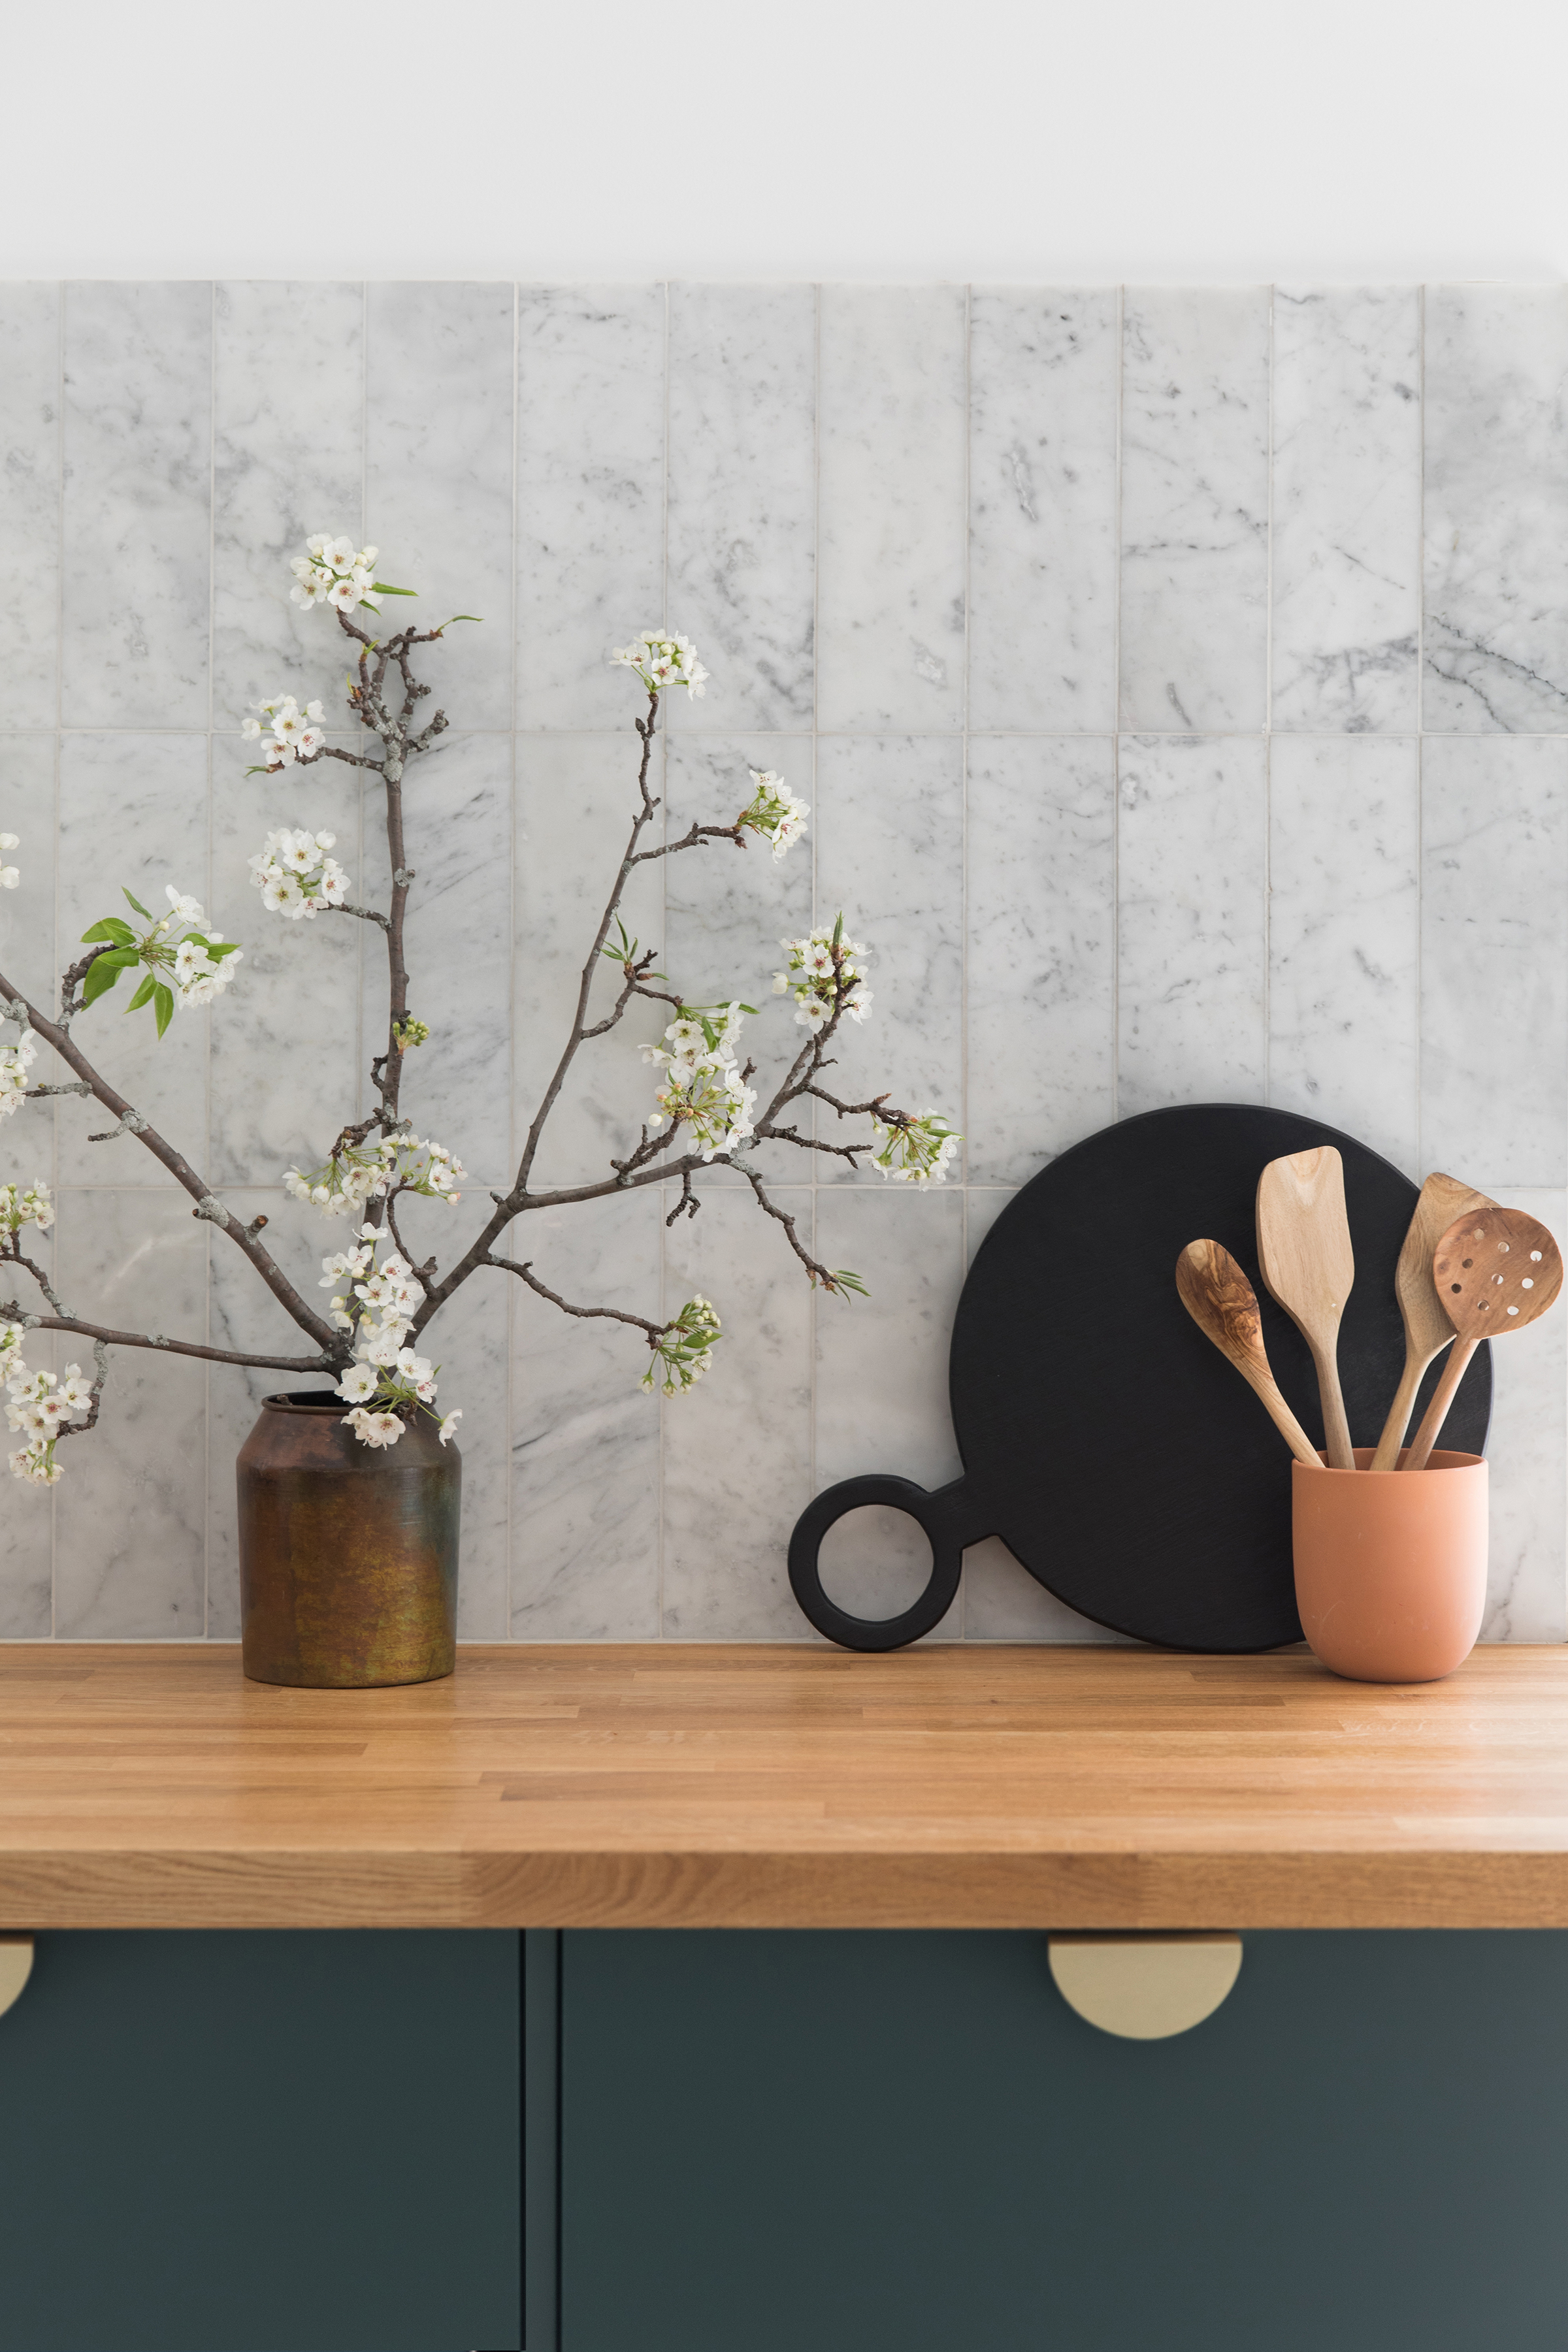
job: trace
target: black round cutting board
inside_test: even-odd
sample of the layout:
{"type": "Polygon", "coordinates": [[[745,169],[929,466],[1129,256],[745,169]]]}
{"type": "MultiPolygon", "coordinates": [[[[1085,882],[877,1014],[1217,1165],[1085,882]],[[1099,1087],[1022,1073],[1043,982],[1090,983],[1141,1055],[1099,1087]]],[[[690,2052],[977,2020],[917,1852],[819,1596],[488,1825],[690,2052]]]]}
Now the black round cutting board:
{"type": "MultiPolygon", "coordinates": [[[[1262,1285],[1256,1252],[1254,1196],[1267,1161],[1326,1142],[1341,1150],[1357,1277],[1341,1327],[1339,1362],[1352,1443],[1374,1445],[1404,1365],[1405,1339],[1393,1285],[1418,1189],[1392,1164],[1350,1137],[1297,1114],[1238,1105],[1157,1110],[1111,1126],[1060,1155],[1017,1193],[985,1238],[966,1281],[955,1318],[950,1358],[950,1405],[965,1475],[934,1494],[906,1479],[869,1475],[821,1494],[798,1520],[790,1547],[791,1586],[813,1625],[847,1647],[875,1651],[902,1646],[940,1622],[956,1591],[963,1546],[997,1534],[1040,1583],[1089,1618],[1144,1641],[1178,1649],[1249,1653],[1300,1640],[1291,1569],[1289,1452],[1258,1398],[1186,1315],[1174,1286],[1175,1260],[1189,1240],[1215,1238],[1239,1261],[1259,1297],[1265,1341],[1279,1386],[1315,1444],[1323,1436],[1316,1381],[1306,1343],[1262,1285]],[[921,1597],[899,1618],[871,1622],[840,1610],[822,1589],[816,1557],[826,1529],[848,1509],[889,1503],[919,1518],[932,1547],[932,1574],[921,1597]]],[[[1480,1453],[1492,1402],[1489,1347],[1482,1345],[1462,1381],[1442,1436],[1446,1446],[1480,1453]]],[[[1416,1424],[1442,1370],[1440,1358],[1426,1377],[1410,1424],[1416,1424]]]]}

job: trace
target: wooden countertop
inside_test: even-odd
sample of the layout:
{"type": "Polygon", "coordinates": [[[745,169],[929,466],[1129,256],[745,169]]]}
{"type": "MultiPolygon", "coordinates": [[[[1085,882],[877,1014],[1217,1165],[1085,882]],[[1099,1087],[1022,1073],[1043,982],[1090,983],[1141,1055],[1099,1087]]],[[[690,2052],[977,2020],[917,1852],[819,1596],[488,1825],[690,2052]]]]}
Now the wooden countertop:
{"type": "Polygon", "coordinates": [[[1222,1660],[1121,1648],[940,1648],[865,1658],[809,1646],[466,1646],[448,1682],[365,1693],[294,1691],[245,1682],[232,1645],[0,1645],[0,1927],[289,1926],[917,1926],[1056,1927],[1568,1927],[1568,1648],[1486,1647],[1443,1684],[1383,1688],[1334,1680],[1303,1652],[1222,1660]]]}

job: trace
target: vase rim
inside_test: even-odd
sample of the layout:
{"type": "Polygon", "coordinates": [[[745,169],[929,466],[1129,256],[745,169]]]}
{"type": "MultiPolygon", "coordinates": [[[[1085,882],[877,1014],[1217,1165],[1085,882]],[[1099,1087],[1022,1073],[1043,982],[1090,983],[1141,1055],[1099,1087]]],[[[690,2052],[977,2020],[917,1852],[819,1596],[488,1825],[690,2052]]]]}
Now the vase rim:
{"type": "Polygon", "coordinates": [[[346,1412],[344,1400],[334,1391],[281,1392],[263,1397],[261,1401],[263,1410],[310,1413],[333,1410],[341,1413],[346,1412]]]}

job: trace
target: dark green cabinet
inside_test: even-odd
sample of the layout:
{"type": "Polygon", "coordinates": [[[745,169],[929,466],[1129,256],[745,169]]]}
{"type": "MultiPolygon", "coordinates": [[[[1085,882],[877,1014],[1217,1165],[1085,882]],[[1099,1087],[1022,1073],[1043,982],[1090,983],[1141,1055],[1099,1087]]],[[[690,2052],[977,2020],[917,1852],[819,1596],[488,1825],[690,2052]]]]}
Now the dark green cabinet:
{"type": "Polygon", "coordinates": [[[561,2352],[1562,2352],[1568,2340],[1568,1934],[1278,1934],[1247,1936],[1241,1979],[1226,2006],[1192,2033],[1157,2044],[1116,2042],[1081,2021],[1056,1993],[1036,1934],[568,1933],[561,1947],[561,2352]]]}
{"type": "Polygon", "coordinates": [[[0,2025],[0,2352],[503,2352],[521,2344],[520,1939],[514,1933],[71,1933],[39,1937],[33,1980],[0,2025]]]}

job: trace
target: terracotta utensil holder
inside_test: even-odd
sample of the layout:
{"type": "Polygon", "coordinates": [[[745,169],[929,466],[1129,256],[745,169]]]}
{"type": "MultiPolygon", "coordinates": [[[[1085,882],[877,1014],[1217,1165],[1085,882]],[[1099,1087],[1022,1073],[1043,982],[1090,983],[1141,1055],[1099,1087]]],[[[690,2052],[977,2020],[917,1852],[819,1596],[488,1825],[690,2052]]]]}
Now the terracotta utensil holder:
{"type": "Polygon", "coordinates": [[[1477,1454],[1434,1450],[1426,1471],[1369,1473],[1372,1448],[1356,1448],[1357,1470],[1315,1470],[1299,1461],[1291,1464],[1295,1589],[1303,1631],[1315,1654],[1334,1672],[1348,1678],[1389,1683],[1422,1682],[1445,1677],[1468,1655],[1479,1632],[1486,1598],[1489,1510],[1488,1464],[1477,1454]]]}

